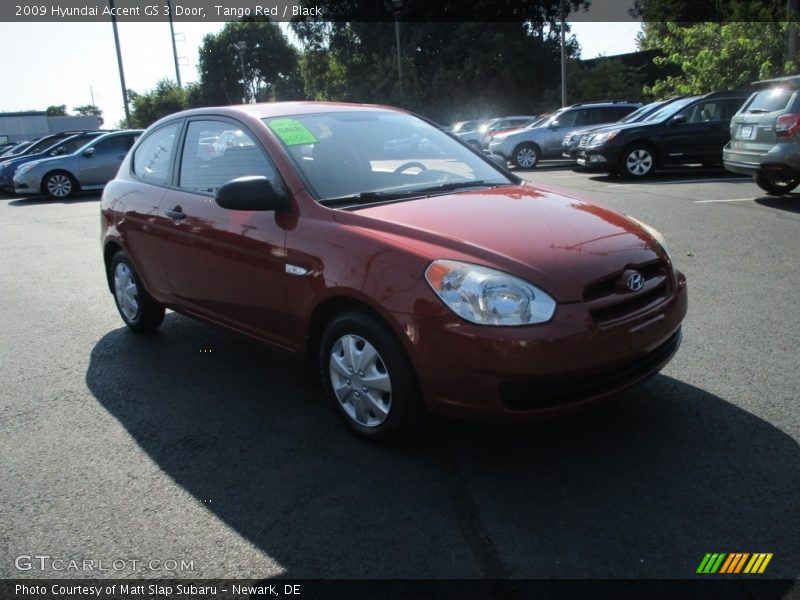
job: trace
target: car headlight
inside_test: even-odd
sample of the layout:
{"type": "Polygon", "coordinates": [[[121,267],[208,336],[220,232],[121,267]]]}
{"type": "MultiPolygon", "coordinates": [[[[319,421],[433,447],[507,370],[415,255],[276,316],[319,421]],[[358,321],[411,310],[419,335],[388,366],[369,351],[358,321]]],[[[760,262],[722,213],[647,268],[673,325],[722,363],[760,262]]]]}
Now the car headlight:
{"type": "Polygon", "coordinates": [[[596,134],[590,139],[589,144],[590,146],[600,145],[614,139],[618,135],[619,131],[612,131],[596,134]]]}
{"type": "Polygon", "coordinates": [[[443,302],[458,315],[470,322],[481,325],[514,326],[543,323],[551,319],[556,307],[556,301],[544,291],[529,283],[512,275],[490,268],[458,261],[440,259],[432,262],[425,272],[426,281],[443,302]]]}
{"type": "Polygon", "coordinates": [[[19,167],[16,171],[15,176],[19,176],[23,175],[33,168],[34,167],[36,163],[27,163],[19,167]]]}
{"type": "Polygon", "coordinates": [[[629,215],[626,215],[628,219],[629,219],[637,224],[642,228],[650,235],[652,236],[661,247],[665,253],[669,256],[669,252],[667,244],[665,238],[661,232],[651,226],[629,215]]]}

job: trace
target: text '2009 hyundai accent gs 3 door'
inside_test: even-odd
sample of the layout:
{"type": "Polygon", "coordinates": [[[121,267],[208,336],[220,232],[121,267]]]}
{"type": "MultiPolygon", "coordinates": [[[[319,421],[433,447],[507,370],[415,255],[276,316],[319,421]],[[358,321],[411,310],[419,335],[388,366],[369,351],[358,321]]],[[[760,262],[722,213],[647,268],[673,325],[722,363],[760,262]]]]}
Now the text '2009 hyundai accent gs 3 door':
{"type": "Polygon", "coordinates": [[[646,225],[599,206],[535,188],[419,117],[386,107],[317,103],[273,103],[189,111],[168,117],[153,125],[142,137],[102,196],[103,249],[109,285],[123,320],[134,330],[152,330],[163,321],[165,307],[224,325],[300,354],[317,364],[332,404],[353,432],[372,439],[391,438],[417,424],[425,412],[506,421],[540,418],[609,396],[659,371],[680,345],[680,326],[687,307],[685,279],[673,266],[660,234],[646,225]]]}

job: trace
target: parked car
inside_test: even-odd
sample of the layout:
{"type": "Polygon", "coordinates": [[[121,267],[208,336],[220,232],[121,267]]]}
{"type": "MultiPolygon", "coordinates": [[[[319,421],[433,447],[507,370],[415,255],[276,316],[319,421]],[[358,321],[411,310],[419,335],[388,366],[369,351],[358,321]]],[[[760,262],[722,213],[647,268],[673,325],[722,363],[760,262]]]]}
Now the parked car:
{"type": "Polygon", "coordinates": [[[569,132],[565,135],[562,144],[562,157],[570,159],[576,160],[581,149],[586,147],[591,139],[592,135],[614,127],[620,124],[639,122],[659,108],[668,104],[680,97],[674,97],[669,99],[656,101],[643,106],[614,123],[608,124],[583,127],[569,132]]]}
{"type": "Polygon", "coordinates": [[[729,139],[730,120],[746,98],[746,93],[734,91],[730,92],[716,92],[700,96],[685,97],[668,104],[652,113],[642,121],[614,127],[593,136],[585,148],[581,150],[578,162],[579,166],[590,166],[638,179],[649,177],[660,166],[695,164],[712,165],[722,163],[722,149],[729,139]]]}
{"type": "Polygon", "coordinates": [[[546,115],[535,117],[530,121],[517,128],[494,132],[488,134],[483,137],[482,144],[482,148],[484,152],[489,153],[489,146],[492,140],[496,138],[501,138],[518,132],[524,129],[527,129],[541,125],[549,115],[545,114],[546,115]]]}
{"type": "Polygon", "coordinates": [[[489,151],[502,157],[511,162],[519,168],[534,168],[541,159],[561,158],[561,146],[565,132],[577,127],[615,122],[640,107],[641,103],[621,102],[587,102],[577,104],[557,110],[540,126],[505,136],[496,136],[489,144],[489,151]]]}
{"type": "Polygon", "coordinates": [[[384,440],[413,425],[425,411],[505,421],[527,420],[560,413],[606,397],[655,373],[667,363],[679,347],[687,300],[685,277],[673,266],[660,234],[640,222],[600,206],[534,187],[420,118],[396,109],[363,105],[288,102],[188,110],[157,121],[141,137],[103,193],[101,204],[102,249],[109,287],[124,322],[135,331],[153,330],[163,322],[166,307],[235,329],[310,359],[318,368],[333,407],[357,435],[384,440]],[[441,147],[443,158],[399,160],[385,154],[386,142],[416,135],[441,147]],[[249,138],[253,145],[231,148],[209,161],[198,157],[199,140],[233,127],[249,138]]]}
{"type": "Polygon", "coordinates": [[[456,134],[469,131],[477,130],[480,125],[481,125],[482,121],[478,120],[472,120],[468,121],[463,121],[454,123],[449,130],[453,133],[456,134]]]}
{"type": "Polygon", "coordinates": [[[69,197],[79,190],[85,191],[102,189],[116,174],[123,159],[143,130],[125,130],[96,136],[88,142],[80,136],[64,143],[65,155],[31,161],[18,167],[13,179],[15,193],[24,195],[35,194],[46,194],[51,197],[61,199],[69,197]],[[68,152],[77,146],[74,151],[68,152]]]}
{"type": "Polygon", "coordinates": [[[0,160],[14,156],[18,156],[22,154],[38,140],[34,140],[32,141],[24,141],[13,144],[10,146],[5,148],[0,155],[0,160]]]}
{"type": "Polygon", "coordinates": [[[524,127],[536,120],[536,116],[508,116],[510,117],[496,118],[480,126],[474,131],[463,132],[458,134],[461,139],[476,149],[483,149],[483,140],[488,136],[501,132],[524,127]]]}
{"type": "MultiPolygon", "coordinates": [[[[69,149],[65,145],[68,140],[72,144],[86,141],[103,133],[98,131],[78,132],[73,131],[45,136],[26,150],[23,154],[3,160],[0,164],[0,189],[13,192],[13,178],[17,168],[25,163],[42,158],[64,154],[69,149]]],[[[80,147],[82,143],[72,149],[80,147]]]]}
{"type": "Polygon", "coordinates": [[[752,176],[759,187],[771,195],[780,195],[790,192],[800,184],[800,141],[797,134],[800,129],[800,74],[753,83],[756,89],[732,118],[730,126],[730,140],[723,150],[723,163],[726,169],[736,173],[752,176]]]}

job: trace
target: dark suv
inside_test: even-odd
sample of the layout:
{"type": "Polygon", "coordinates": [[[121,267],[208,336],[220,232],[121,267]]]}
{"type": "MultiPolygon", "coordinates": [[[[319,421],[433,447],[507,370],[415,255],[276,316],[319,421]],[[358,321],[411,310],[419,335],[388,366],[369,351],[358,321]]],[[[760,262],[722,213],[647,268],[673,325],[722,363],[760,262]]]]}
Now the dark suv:
{"type": "Polygon", "coordinates": [[[733,118],[730,127],[730,141],[723,150],[723,162],[726,169],[738,173],[753,176],[756,184],[769,194],[780,195],[788,192],[800,185],[800,141],[796,135],[800,129],[800,75],[796,75],[753,83],[757,90],[751,95],[733,118]]]}
{"type": "Polygon", "coordinates": [[[580,166],[601,168],[611,172],[617,172],[632,178],[644,178],[650,176],[660,166],[694,164],[712,165],[722,162],[722,149],[729,140],[729,128],[731,118],[747,97],[747,92],[731,91],[681,98],[663,106],[641,121],[607,129],[594,135],[579,154],[578,162],[580,166]]]}
{"type": "Polygon", "coordinates": [[[489,152],[500,155],[520,168],[534,168],[540,159],[561,158],[562,152],[562,143],[565,133],[579,127],[615,122],[639,108],[641,103],[625,102],[586,102],[562,108],[555,112],[538,126],[521,130],[513,130],[506,135],[500,134],[494,135],[489,144],[489,152]]]}

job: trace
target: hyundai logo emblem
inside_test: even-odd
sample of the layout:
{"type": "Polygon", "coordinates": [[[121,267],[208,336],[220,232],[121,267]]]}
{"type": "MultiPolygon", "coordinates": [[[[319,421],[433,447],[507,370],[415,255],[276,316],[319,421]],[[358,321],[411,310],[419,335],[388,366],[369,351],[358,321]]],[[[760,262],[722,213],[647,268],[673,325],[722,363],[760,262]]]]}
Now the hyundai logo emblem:
{"type": "Polygon", "coordinates": [[[643,288],[645,283],[645,279],[643,275],[637,271],[633,271],[628,275],[626,280],[626,284],[629,290],[633,291],[637,291],[643,288]]]}

